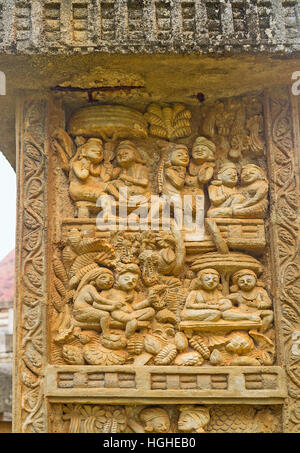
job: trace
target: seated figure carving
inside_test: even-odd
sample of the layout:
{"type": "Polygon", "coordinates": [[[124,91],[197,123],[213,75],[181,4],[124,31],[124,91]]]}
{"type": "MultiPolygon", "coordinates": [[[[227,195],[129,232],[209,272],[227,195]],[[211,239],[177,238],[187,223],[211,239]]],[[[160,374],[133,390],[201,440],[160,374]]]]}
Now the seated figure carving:
{"type": "Polygon", "coordinates": [[[220,320],[224,315],[225,312],[233,306],[230,300],[224,297],[220,290],[220,275],[215,269],[203,269],[198,274],[198,278],[194,280],[196,288],[189,293],[186,300],[184,308],[181,313],[181,320],[203,321],[212,322],[220,320]]]}
{"type": "Polygon", "coordinates": [[[120,302],[106,299],[103,295],[104,292],[112,288],[114,281],[113,273],[108,268],[97,268],[99,269],[94,269],[87,273],[81,281],[74,296],[73,316],[79,325],[84,328],[89,329],[101,328],[103,335],[111,338],[112,336],[109,330],[110,324],[110,312],[121,306],[120,302]],[[100,295],[98,291],[102,291],[100,295]]]}
{"type": "Polygon", "coordinates": [[[71,198],[75,201],[78,207],[78,217],[88,217],[87,202],[96,204],[98,197],[105,193],[107,182],[111,180],[115,176],[113,167],[109,162],[103,163],[103,148],[101,139],[93,138],[89,138],[87,142],[79,146],[76,153],[70,162],[70,170],[69,174],[70,186],[69,190],[71,198]]]}
{"type": "Polygon", "coordinates": [[[234,206],[240,205],[245,201],[245,197],[237,189],[238,177],[236,166],[232,163],[227,163],[222,166],[218,172],[216,180],[212,182],[208,189],[209,197],[212,204],[206,216],[214,218],[233,218],[234,206]]]}
{"type": "Polygon", "coordinates": [[[117,307],[111,311],[111,318],[119,323],[121,328],[125,328],[125,336],[129,337],[137,330],[139,321],[149,321],[154,317],[155,311],[150,305],[150,303],[146,297],[146,299],[140,298],[135,290],[137,285],[140,273],[139,267],[135,264],[127,264],[118,274],[115,287],[102,292],[103,297],[117,307]]]}
{"type": "Polygon", "coordinates": [[[263,332],[267,331],[270,327],[273,321],[273,311],[271,310],[272,304],[271,300],[266,291],[262,286],[262,283],[258,281],[257,276],[252,270],[246,269],[235,272],[232,278],[233,285],[231,288],[232,293],[228,296],[235,306],[224,314],[224,318],[231,321],[248,320],[259,322],[262,321],[262,326],[260,330],[263,332]]]}
{"type": "Polygon", "coordinates": [[[267,210],[268,204],[267,198],[268,190],[268,182],[264,171],[259,167],[253,164],[248,164],[243,166],[241,172],[241,181],[242,185],[240,191],[244,198],[244,202],[233,205],[233,216],[236,218],[255,218],[257,219],[264,218],[267,210]]]}

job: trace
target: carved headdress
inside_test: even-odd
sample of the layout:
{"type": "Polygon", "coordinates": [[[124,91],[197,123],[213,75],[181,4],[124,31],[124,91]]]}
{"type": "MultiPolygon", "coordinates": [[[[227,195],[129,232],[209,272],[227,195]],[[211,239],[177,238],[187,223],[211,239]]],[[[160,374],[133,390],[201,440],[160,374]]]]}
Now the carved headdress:
{"type": "Polygon", "coordinates": [[[113,274],[112,271],[107,268],[102,267],[98,267],[98,268],[93,269],[86,273],[85,275],[80,282],[76,292],[75,298],[76,296],[82,288],[84,286],[91,283],[93,281],[97,279],[100,275],[105,274],[103,273],[110,274],[113,278],[113,274]]]}
{"type": "Polygon", "coordinates": [[[200,270],[197,274],[198,278],[200,278],[204,275],[210,273],[210,274],[214,274],[218,276],[220,279],[220,275],[218,271],[212,268],[207,268],[200,270]]]}
{"type": "Polygon", "coordinates": [[[132,141],[128,140],[124,140],[120,142],[117,148],[117,152],[122,149],[131,149],[134,153],[134,158],[136,163],[144,164],[145,163],[141,156],[141,155],[135,144],[132,141]]]}
{"type": "Polygon", "coordinates": [[[241,171],[246,168],[251,168],[257,170],[259,172],[260,176],[258,179],[258,180],[262,180],[266,182],[268,182],[268,180],[264,171],[262,168],[254,164],[247,164],[242,167],[241,171]]]}
{"type": "Polygon", "coordinates": [[[264,287],[264,283],[262,281],[258,280],[258,278],[257,274],[253,271],[249,269],[241,269],[233,274],[232,279],[232,283],[234,284],[230,287],[230,291],[233,292],[237,292],[239,289],[238,285],[238,281],[242,276],[247,275],[252,275],[256,280],[256,286],[264,287]]]}
{"type": "Polygon", "coordinates": [[[117,267],[117,271],[118,275],[119,276],[125,273],[130,272],[139,276],[140,276],[141,272],[138,265],[134,263],[122,264],[124,263],[119,263],[117,267]]]}
{"type": "Polygon", "coordinates": [[[227,171],[225,170],[232,168],[230,169],[235,169],[236,171],[236,165],[232,162],[227,162],[223,164],[219,169],[217,175],[217,179],[220,179],[221,176],[224,171],[227,171]]]}
{"type": "Polygon", "coordinates": [[[140,418],[142,422],[146,424],[145,431],[149,432],[152,431],[151,426],[147,425],[153,420],[159,418],[163,418],[167,421],[169,422],[169,418],[168,413],[164,409],[157,407],[151,407],[153,408],[148,408],[142,409],[142,410],[139,415],[140,418]]]}
{"type": "Polygon", "coordinates": [[[193,146],[193,150],[195,146],[196,147],[200,147],[202,146],[208,149],[209,151],[209,155],[206,160],[211,162],[215,161],[215,158],[216,146],[212,141],[207,139],[206,137],[200,136],[196,138],[194,143],[193,146]]]}
{"type": "MultiPolygon", "coordinates": [[[[213,274],[218,276],[220,280],[220,275],[218,271],[212,268],[206,268],[201,270],[197,273],[197,277],[199,277],[193,281],[195,282],[191,285],[191,289],[193,290],[201,288],[201,279],[203,275],[208,274],[213,274]]],[[[221,290],[222,288],[222,286],[219,282],[217,289],[221,290]]]]}
{"type": "Polygon", "coordinates": [[[86,157],[87,153],[87,148],[88,150],[89,145],[95,145],[100,149],[101,149],[103,153],[103,142],[101,139],[97,138],[89,138],[87,141],[78,147],[76,152],[74,156],[71,160],[72,162],[82,158],[86,157]]]}
{"type": "Polygon", "coordinates": [[[179,407],[180,412],[186,412],[190,418],[191,417],[197,424],[197,428],[195,428],[195,432],[202,433],[204,432],[204,428],[206,427],[210,420],[210,418],[209,409],[205,407],[188,405],[189,406],[183,406],[179,407]]]}

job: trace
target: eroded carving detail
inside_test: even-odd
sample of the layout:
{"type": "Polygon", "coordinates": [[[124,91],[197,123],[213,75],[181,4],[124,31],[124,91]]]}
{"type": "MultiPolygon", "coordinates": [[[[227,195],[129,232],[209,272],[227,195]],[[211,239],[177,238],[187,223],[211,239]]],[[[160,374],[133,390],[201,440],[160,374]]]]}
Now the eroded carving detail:
{"type": "Polygon", "coordinates": [[[269,406],[255,407],[183,405],[171,406],[96,406],[75,404],[71,405],[56,405],[52,406],[54,414],[52,423],[54,432],[85,433],[175,433],[183,432],[188,433],[223,432],[253,433],[278,432],[281,422],[279,412],[276,407],[269,406]]]}

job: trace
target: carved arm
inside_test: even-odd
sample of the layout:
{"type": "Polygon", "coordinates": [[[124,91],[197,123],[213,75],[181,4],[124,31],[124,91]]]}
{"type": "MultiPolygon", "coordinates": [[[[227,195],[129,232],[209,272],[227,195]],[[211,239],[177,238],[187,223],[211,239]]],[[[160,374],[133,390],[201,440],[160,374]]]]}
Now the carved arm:
{"type": "Polygon", "coordinates": [[[84,159],[81,161],[74,162],[72,168],[76,177],[82,180],[86,180],[88,177],[90,173],[89,170],[89,162],[86,160],[84,159]]]}
{"type": "Polygon", "coordinates": [[[227,197],[223,190],[223,188],[224,187],[213,184],[214,185],[210,185],[208,189],[210,201],[211,201],[213,205],[217,206],[221,205],[225,200],[226,202],[227,197]]]}

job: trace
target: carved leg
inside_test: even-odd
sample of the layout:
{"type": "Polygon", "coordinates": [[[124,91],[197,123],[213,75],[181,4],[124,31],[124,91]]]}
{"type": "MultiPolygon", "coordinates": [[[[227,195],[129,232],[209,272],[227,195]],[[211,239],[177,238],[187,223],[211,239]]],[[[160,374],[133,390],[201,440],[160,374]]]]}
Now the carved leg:
{"type": "Polygon", "coordinates": [[[253,313],[239,312],[232,310],[227,310],[229,311],[224,311],[222,315],[223,319],[229,321],[239,321],[247,320],[255,322],[259,322],[260,320],[260,316],[257,314],[253,313]]]}
{"type": "Polygon", "coordinates": [[[136,319],[134,319],[126,323],[125,335],[127,339],[128,338],[134,333],[135,333],[136,329],[137,329],[138,323],[136,319]]]}
{"type": "Polygon", "coordinates": [[[272,311],[270,310],[265,310],[260,313],[260,316],[262,320],[262,327],[260,328],[260,332],[266,332],[270,327],[273,321],[274,315],[272,311]]]}

